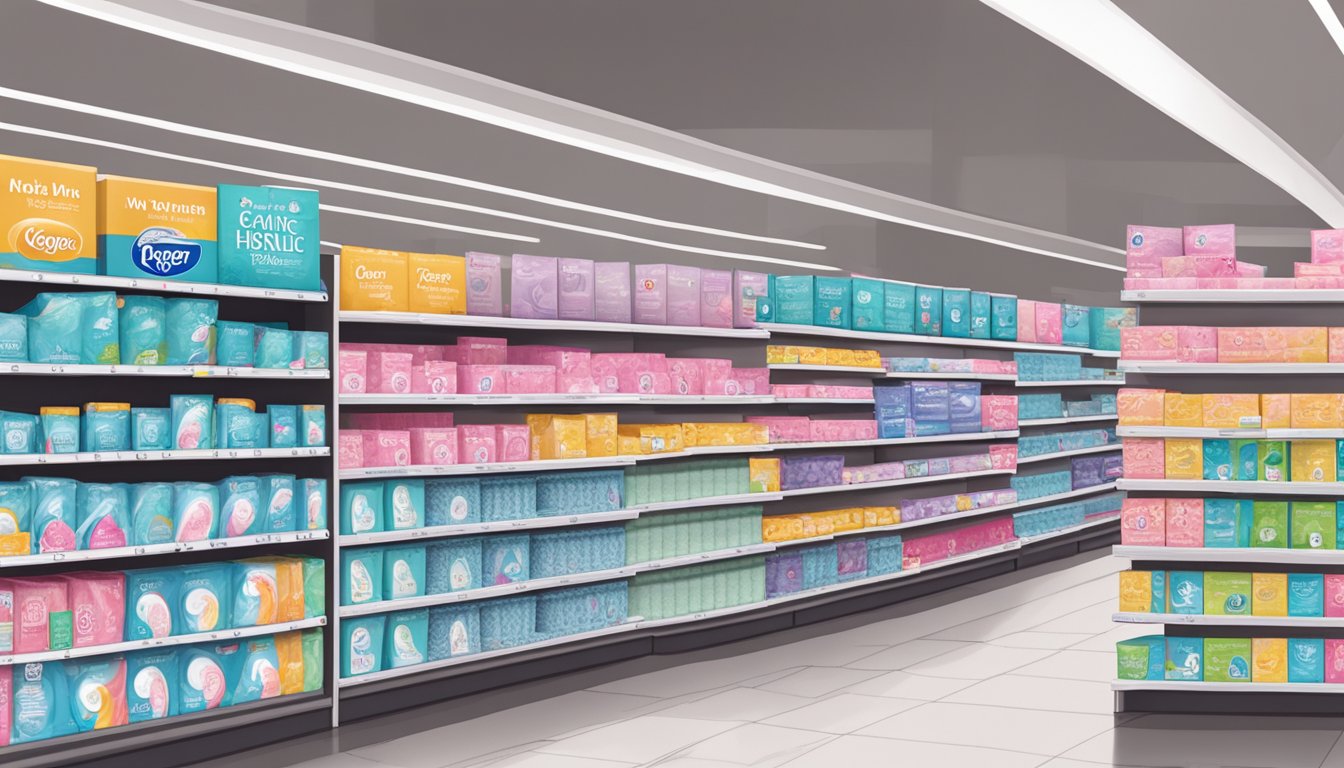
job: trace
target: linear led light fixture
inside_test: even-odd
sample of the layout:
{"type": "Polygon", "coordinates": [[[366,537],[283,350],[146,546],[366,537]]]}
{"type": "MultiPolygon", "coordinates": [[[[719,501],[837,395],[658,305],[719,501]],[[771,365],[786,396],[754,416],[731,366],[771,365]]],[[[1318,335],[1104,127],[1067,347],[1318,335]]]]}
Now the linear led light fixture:
{"type": "MultiPolygon", "coordinates": [[[[1082,257],[1026,242],[1032,240],[1075,244],[1092,252],[1123,254],[1121,249],[909,199],[722,148],[678,134],[679,146],[691,146],[703,155],[710,151],[765,171],[755,176],[688,159],[596,130],[615,116],[386,48],[215,7],[162,0],[40,0],[45,4],[153,35],[252,62],[621,159],[749,191],[878,220],[971,239],[1017,250],[1121,272],[1125,266],[1082,257]],[[408,77],[373,70],[349,62],[376,59],[390,70],[415,73],[432,69],[439,75],[454,77],[462,92],[452,92],[408,77]],[[834,189],[844,196],[919,209],[921,219],[803,190],[802,180],[834,189]],[[530,98],[529,108],[544,100],[553,111],[567,111],[570,122],[551,119],[497,102],[518,103],[530,98]],[[1025,236],[1017,241],[972,230],[972,224],[1025,236]],[[322,44],[323,54],[297,48],[300,43],[322,44]],[[957,225],[935,223],[934,219],[954,219],[957,225]],[[206,18],[211,26],[186,19],[206,18]],[[766,179],[787,176],[785,184],[766,179]]],[[[623,126],[649,132],[654,128],[623,119],[623,126]]],[[[662,139],[674,134],[659,129],[662,139]]]]}
{"type": "MultiPolygon", "coordinates": [[[[981,0],[989,6],[1072,54],[1283,189],[1333,227],[1344,227],[1344,195],[1325,176],[1277,134],[1109,0],[1073,0],[1047,3],[1037,0],[981,0]]],[[[1324,0],[1313,1],[1319,15],[1324,0]]]]}
{"type": "Polygon", "coordinates": [[[5,87],[0,87],[0,97],[12,99],[196,137],[258,149],[262,149],[447,184],[558,207],[660,227],[757,242],[816,250],[826,250],[826,245],[750,234],[661,219],[578,202],[431,171],[254,137],[216,130],[5,87]]]}
{"type": "Polygon", "coordinates": [[[327,212],[419,226],[529,243],[540,243],[540,239],[532,236],[518,235],[456,225],[380,212],[321,203],[319,206],[320,210],[327,212]]]}
{"type": "MultiPolygon", "coordinates": [[[[433,198],[360,185],[268,170],[190,156],[89,137],[0,121],[0,129],[47,138],[101,147],[190,164],[242,173],[267,179],[321,188],[336,189],[401,201],[491,215],[655,247],[710,256],[824,271],[839,271],[831,265],[726,251],[672,243],[587,227],[433,198]]],[[[425,225],[441,229],[478,233],[508,239],[539,242],[536,238],[500,233],[432,222],[425,225]]],[[[389,216],[386,220],[416,223],[424,220],[389,216]]]]}
{"type": "Polygon", "coordinates": [[[1328,0],[1309,0],[1310,4],[1331,36],[1333,40],[1342,53],[1344,53],[1344,26],[1328,0]]]}

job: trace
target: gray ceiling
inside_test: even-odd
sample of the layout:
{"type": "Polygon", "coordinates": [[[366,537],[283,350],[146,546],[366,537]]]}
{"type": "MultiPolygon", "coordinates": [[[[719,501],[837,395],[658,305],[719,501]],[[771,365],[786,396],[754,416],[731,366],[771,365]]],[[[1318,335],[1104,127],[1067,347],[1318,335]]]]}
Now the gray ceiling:
{"type": "MultiPolygon", "coordinates": [[[[614,0],[219,0],[221,5],[376,43],[662,126],[735,149],[935,204],[1118,247],[1126,223],[1236,222],[1241,226],[1312,227],[1320,220],[1275,186],[1072,56],[974,0],[680,0],[673,2],[614,0]]],[[[195,138],[0,98],[0,119],[236,164],[450,199],[690,245],[830,263],[858,271],[956,283],[995,279],[1027,294],[1113,301],[1120,274],[745,192],[579,150],[135,32],[27,0],[8,0],[0,14],[0,85],[281,141],[442,172],[679,221],[826,244],[824,253],[657,228],[384,173],[195,138]],[[57,29],[63,46],[46,44],[57,29]]],[[[1305,2],[1121,0],[1119,4],[1343,185],[1342,107],[1302,92],[1339,94],[1344,60],[1305,2]],[[1257,43],[1265,56],[1244,56],[1257,43]],[[1238,13],[1213,13],[1231,3],[1238,13]]],[[[324,192],[324,200],[343,205],[542,237],[536,246],[350,217],[328,216],[323,222],[328,239],[393,247],[518,251],[745,266],[657,248],[350,192],[324,192]]],[[[95,163],[108,170],[207,183],[240,173],[0,131],[6,151],[95,163]]]]}

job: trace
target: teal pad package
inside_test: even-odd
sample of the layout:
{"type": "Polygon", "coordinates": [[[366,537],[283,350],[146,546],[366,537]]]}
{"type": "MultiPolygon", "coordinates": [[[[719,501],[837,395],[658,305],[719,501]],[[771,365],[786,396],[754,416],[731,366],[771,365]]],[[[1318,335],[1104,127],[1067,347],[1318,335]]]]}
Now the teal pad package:
{"type": "Polygon", "coordinates": [[[813,325],[814,320],[814,276],[776,276],[774,285],[775,322],[789,324],[813,325]]]}
{"type": "Polygon", "coordinates": [[[383,656],[385,668],[391,669],[417,665],[425,662],[427,658],[429,617],[427,608],[415,609],[388,613],[384,632],[385,644],[383,656]]]}
{"type": "Polygon", "coordinates": [[[33,503],[31,521],[32,551],[38,553],[74,551],[77,543],[75,532],[77,525],[77,496],[78,482],[63,478],[23,478],[31,486],[33,503]]]}
{"type": "Polygon", "coordinates": [[[213,300],[180,298],[167,300],[167,365],[201,365],[212,364],[215,358],[216,328],[218,313],[218,302],[213,300]]]}
{"type": "Polygon", "coordinates": [[[286,329],[257,325],[255,329],[255,343],[254,364],[256,368],[271,369],[290,369],[295,360],[295,347],[292,333],[286,329]]]}
{"type": "Polygon", "coordinates": [[[65,663],[56,661],[14,664],[7,668],[0,668],[0,674],[12,670],[10,725],[10,744],[20,744],[49,739],[77,733],[69,700],[69,689],[65,663]]]}
{"type": "Polygon", "coordinates": [[[882,331],[885,327],[884,315],[885,309],[885,283],[880,280],[856,277],[851,279],[852,287],[852,299],[851,324],[854,330],[871,331],[882,331]]]}
{"type": "Polygon", "coordinates": [[[1202,455],[1203,473],[1203,480],[1231,480],[1233,472],[1231,441],[1224,439],[1208,439],[1203,441],[1202,455]]]}
{"type": "Polygon", "coordinates": [[[1288,682],[1293,683],[1323,683],[1325,672],[1325,657],[1324,640],[1320,638],[1288,638],[1288,682]]]}
{"type": "Polygon", "coordinates": [[[33,501],[33,488],[28,482],[0,482],[0,537],[22,533],[27,533],[31,531],[33,501]]]}
{"type": "Polygon", "coordinates": [[[992,298],[990,294],[981,292],[972,292],[970,298],[970,338],[977,339],[991,339],[992,298]]]}
{"type": "Polygon", "coordinates": [[[178,653],[179,667],[178,714],[187,714],[219,708],[230,705],[227,666],[231,664],[233,655],[237,652],[237,644],[184,646],[178,653]]]}
{"type": "Polygon", "coordinates": [[[383,549],[378,547],[366,547],[341,550],[341,605],[357,605],[381,600],[383,593],[383,549]]]}
{"type": "Polygon", "coordinates": [[[169,450],[171,446],[171,411],[167,408],[147,408],[133,407],[131,411],[132,433],[132,448],[136,451],[154,451],[169,450]]]}
{"type": "Polygon", "coordinates": [[[814,298],[813,321],[818,326],[848,329],[852,327],[852,308],[853,296],[851,279],[846,277],[829,277],[819,276],[814,279],[814,298]]]}
{"type": "Polygon", "coordinates": [[[297,509],[295,514],[302,514],[301,518],[296,521],[298,530],[328,530],[328,485],[325,478],[308,478],[300,481],[304,502],[303,508],[297,509]]]}
{"type": "Polygon", "coordinates": [[[216,322],[216,365],[230,367],[253,367],[255,359],[255,339],[256,327],[252,323],[228,321],[221,321],[216,322]]]}
{"type": "Polygon", "coordinates": [[[83,305],[76,295],[68,294],[42,293],[16,311],[27,318],[29,361],[37,363],[78,364],[81,360],[83,345],[82,327],[83,317],[83,305]]]}
{"type": "Polygon", "coordinates": [[[176,450],[210,449],[214,448],[213,421],[214,400],[210,395],[171,395],[170,406],[171,449],[176,450]]]}
{"type": "Polygon", "coordinates": [[[942,335],[951,337],[964,338],[970,338],[970,303],[971,293],[968,289],[956,288],[943,288],[942,293],[942,335]]]}
{"type": "Polygon", "coordinates": [[[214,485],[206,483],[179,482],[174,484],[173,507],[173,524],[176,540],[182,542],[207,540],[217,538],[219,530],[219,493],[214,485]]]}
{"type": "Polygon", "coordinates": [[[383,554],[383,600],[395,600],[423,596],[425,592],[426,578],[426,550],[424,545],[388,547],[383,554]]]}
{"type": "Polygon", "coordinates": [[[325,405],[302,405],[299,409],[300,444],[307,447],[321,447],[327,445],[326,434],[326,418],[325,405]]]}
{"type": "Polygon", "coordinates": [[[29,362],[28,318],[22,315],[0,313],[0,362],[29,362]]]}
{"type": "Polygon", "coordinates": [[[131,430],[131,412],[129,406],[123,403],[87,403],[84,408],[82,423],[82,449],[88,452],[113,452],[130,450],[132,445],[131,430]]]}
{"type": "Polygon", "coordinates": [[[294,475],[272,474],[257,477],[264,516],[263,530],[270,532],[285,532],[299,530],[297,523],[298,504],[296,499],[297,481],[294,475]]]}
{"type": "Polygon", "coordinates": [[[127,671],[125,659],[119,656],[66,662],[66,672],[68,676],[68,697],[77,731],[83,732],[126,725],[128,721],[126,688],[127,680],[126,675],[127,671]]]}
{"type": "Polygon", "coordinates": [[[916,287],[915,326],[914,332],[921,335],[942,336],[942,302],[943,292],[941,288],[921,285],[916,287]]]}
{"type": "Polygon", "coordinates": [[[382,615],[346,618],[341,621],[342,643],[341,653],[342,663],[341,677],[351,677],[381,671],[383,667],[384,633],[386,617],[382,615]]]}
{"type": "Polygon", "coordinates": [[[269,421],[263,416],[259,418],[252,408],[242,404],[221,401],[215,404],[215,423],[214,430],[215,448],[249,448],[266,447],[269,443],[269,421]]]}
{"type": "Polygon", "coordinates": [[[280,662],[273,637],[255,637],[239,641],[239,651],[231,658],[232,663],[228,671],[230,683],[230,706],[272,698],[281,695],[280,662]]]}
{"type": "Polygon", "coordinates": [[[293,290],[316,290],[320,289],[319,196],[316,191],[281,187],[256,187],[225,184],[218,187],[218,239],[219,279],[221,283],[293,290]]]}
{"type": "Polygon", "coordinates": [[[298,420],[299,407],[292,405],[270,405],[267,410],[269,432],[269,445],[273,448],[290,448],[298,446],[298,420]]]}
{"type": "Polygon", "coordinates": [[[125,636],[127,640],[141,640],[170,637],[177,625],[176,610],[179,603],[179,588],[182,572],[179,568],[164,568],[126,571],[125,582],[127,604],[125,619],[125,636]]]}
{"type": "Polygon", "coordinates": [[[61,454],[78,453],[81,448],[81,425],[79,409],[67,407],[42,407],[40,415],[43,449],[46,454],[61,454]]]}
{"type": "Polygon", "coordinates": [[[1202,614],[1204,610],[1203,572],[1170,571],[1167,578],[1167,597],[1165,612],[1179,614],[1202,614]]]}
{"type": "Polygon", "coordinates": [[[302,368],[312,370],[325,370],[329,368],[329,336],[327,332],[317,331],[291,331],[295,349],[293,355],[294,362],[302,360],[302,368]]]}
{"type": "Polygon", "coordinates": [[[991,300],[991,338],[998,340],[1016,340],[1018,327],[1017,314],[1018,299],[1015,295],[1003,294],[990,294],[991,300]]]}
{"type": "Polygon", "coordinates": [[[235,628],[256,626],[274,623],[279,593],[276,560],[252,559],[232,562],[233,603],[231,617],[235,628]]]}
{"type": "Polygon", "coordinates": [[[178,652],[176,648],[137,650],[126,655],[127,673],[127,688],[126,692],[129,723],[136,723],[177,716],[180,693],[178,652]]]}
{"type": "Polygon", "coordinates": [[[174,515],[173,508],[174,490],[171,483],[148,482],[135,484],[130,487],[131,521],[131,544],[138,545],[165,544],[174,541],[174,515]]]}
{"type": "Polygon", "coordinates": [[[1203,638],[1166,637],[1165,680],[1203,681],[1203,638]]]}
{"type": "Polygon", "coordinates": [[[374,481],[342,483],[340,489],[340,534],[347,535],[385,531],[383,505],[384,495],[382,482],[374,481]]]}
{"type": "Polygon", "coordinates": [[[127,486],[118,484],[81,483],[77,488],[78,520],[76,535],[78,549],[84,550],[126,547],[131,535],[130,502],[127,486]]]}
{"type": "Polygon", "coordinates": [[[1302,617],[1322,617],[1324,613],[1324,578],[1323,574],[1291,573],[1288,576],[1287,597],[1287,610],[1289,616],[1302,617]]]}
{"type": "Polygon", "coordinates": [[[884,310],[883,314],[884,330],[888,332],[909,334],[914,333],[916,313],[916,285],[892,281],[884,281],[884,310]]]}
{"type": "Polygon", "coordinates": [[[409,479],[395,479],[384,482],[384,522],[386,530],[406,530],[424,527],[425,491],[425,480],[409,479]]]}
{"type": "Polygon", "coordinates": [[[120,363],[120,343],[118,297],[112,292],[90,292],[76,295],[82,305],[81,320],[81,351],[80,362],[86,364],[114,365],[120,363]]]}
{"type": "Polygon", "coordinates": [[[1249,547],[1252,527],[1252,503],[1248,499],[1206,498],[1204,502],[1204,546],[1210,548],[1224,548],[1249,547]]]}
{"type": "Polygon", "coordinates": [[[124,365],[150,366],[164,364],[167,359],[167,326],[166,301],[163,297],[133,295],[121,297],[119,313],[120,335],[120,362],[124,365]]]}
{"type": "Polygon", "coordinates": [[[233,476],[224,479],[217,484],[220,502],[219,511],[220,524],[223,538],[232,538],[259,534],[266,530],[266,518],[262,509],[261,485],[256,476],[233,476]]]}
{"type": "Polygon", "coordinates": [[[40,453],[42,443],[40,421],[38,415],[0,411],[0,454],[29,454],[40,453]]]}

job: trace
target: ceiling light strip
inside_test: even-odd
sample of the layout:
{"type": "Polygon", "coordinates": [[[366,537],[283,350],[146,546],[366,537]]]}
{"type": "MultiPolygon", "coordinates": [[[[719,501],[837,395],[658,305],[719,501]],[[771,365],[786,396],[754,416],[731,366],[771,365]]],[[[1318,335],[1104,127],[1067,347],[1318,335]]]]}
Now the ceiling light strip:
{"type": "Polygon", "coordinates": [[[1309,0],[1310,4],[1342,53],[1344,53],[1344,26],[1328,0],[1309,0]]]}
{"type": "Polygon", "coordinates": [[[933,205],[759,158],[462,70],[367,43],[212,6],[153,0],[40,0],[46,4],[161,37],[290,72],[653,167],[793,201],[1117,271],[1125,271],[1121,265],[1080,257],[1029,241],[1070,243],[1093,253],[1122,254],[1121,249],[933,205]],[[646,142],[676,143],[676,148],[747,166],[754,175],[733,172],[677,156],[612,135],[618,126],[646,142]],[[904,216],[802,190],[799,186],[804,181],[849,197],[920,210],[925,218],[904,216]],[[347,63],[354,60],[372,62],[416,76],[431,71],[438,82],[451,79],[461,92],[452,92],[415,79],[347,63]],[[996,232],[1021,234],[1026,237],[1015,239],[973,231],[970,225],[981,225],[996,232]],[[304,42],[320,48],[321,54],[298,49],[304,42]],[[542,115],[542,111],[564,113],[559,121],[542,115]],[[786,183],[767,182],[766,175],[784,178],[786,183]],[[206,17],[210,26],[185,20],[206,17]],[[505,103],[522,104],[520,110],[501,105],[505,103]]]}
{"type": "Polygon", "coordinates": [[[141,126],[258,149],[262,149],[447,184],[587,213],[615,218],[648,225],[757,242],[816,250],[826,250],[824,245],[780,238],[768,237],[661,219],[587,204],[421,169],[211,129],[0,86],[0,97],[106,118],[141,126]]]}
{"type": "Polygon", "coordinates": [[[530,243],[539,243],[541,239],[531,236],[518,235],[443,223],[429,220],[322,203],[319,206],[322,211],[405,224],[411,224],[431,228],[530,243]]]}
{"type": "Polygon", "coordinates": [[[1277,134],[1109,0],[1072,0],[1066,3],[1043,3],[1038,0],[981,0],[989,6],[1077,57],[1275,184],[1334,227],[1344,227],[1344,195],[1325,176],[1277,134]]]}
{"type": "MultiPolygon", "coordinates": [[[[385,198],[495,216],[665,249],[730,259],[824,271],[839,271],[831,265],[719,250],[672,243],[477,206],[359,185],[267,170],[151,149],[128,144],[11,123],[0,122],[0,129],[59,140],[96,146],[179,162],[242,173],[262,178],[306,185],[312,187],[335,189],[385,198]]],[[[435,223],[435,228],[489,234],[490,230],[478,230],[435,223]]],[[[536,238],[497,232],[493,236],[529,242],[539,242],[536,238]]],[[[404,223],[414,223],[424,220],[407,218],[404,223]]]]}

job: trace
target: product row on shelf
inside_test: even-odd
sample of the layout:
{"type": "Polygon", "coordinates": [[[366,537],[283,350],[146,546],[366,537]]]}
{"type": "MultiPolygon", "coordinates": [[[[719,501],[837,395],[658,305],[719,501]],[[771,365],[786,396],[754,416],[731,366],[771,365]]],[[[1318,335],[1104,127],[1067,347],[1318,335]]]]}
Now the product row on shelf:
{"type": "Polygon", "coordinates": [[[1329,618],[1344,617],[1344,574],[1223,571],[1159,571],[1131,570],[1120,572],[1119,611],[1125,613],[1172,614],[1195,616],[1225,616],[1329,618]]]}
{"type": "Polygon", "coordinates": [[[1204,682],[1219,684],[1251,683],[1250,691],[1258,684],[1288,683],[1287,692],[1300,683],[1304,692],[1309,691],[1305,684],[1344,683],[1344,639],[1262,637],[1246,638],[1209,637],[1178,637],[1151,635],[1117,642],[1117,668],[1119,681],[1159,681],[1204,682]]]}
{"type": "Polygon", "coordinates": [[[1177,227],[1128,226],[1126,246],[1126,291],[1262,290],[1285,290],[1344,289],[1344,230],[1311,230],[1310,262],[1294,262],[1293,277],[1269,277],[1265,266],[1245,262],[1237,258],[1235,225],[1227,224],[1177,227]]]}
{"type": "Polygon", "coordinates": [[[1147,547],[1199,548],[1253,548],[1319,550],[1336,550],[1344,541],[1344,502],[1308,500],[1297,501],[1195,497],[1191,498],[1130,498],[1126,500],[1121,517],[1121,541],[1123,545],[1147,547]]]}

